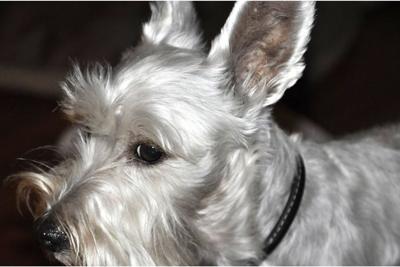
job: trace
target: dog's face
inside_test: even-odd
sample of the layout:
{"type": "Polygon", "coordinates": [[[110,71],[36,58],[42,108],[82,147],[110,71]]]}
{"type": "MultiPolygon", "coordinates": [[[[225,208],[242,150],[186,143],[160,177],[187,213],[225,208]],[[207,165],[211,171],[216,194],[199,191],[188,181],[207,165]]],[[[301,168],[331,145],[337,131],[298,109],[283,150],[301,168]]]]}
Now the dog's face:
{"type": "Polygon", "coordinates": [[[244,172],[235,170],[238,151],[248,151],[254,143],[253,135],[258,131],[259,120],[264,121],[265,108],[278,100],[285,90],[300,77],[303,67],[301,60],[312,22],[313,6],[307,3],[240,3],[236,5],[221,34],[214,42],[208,54],[203,51],[193,10],[189,3],[160,3],[152,8],[152,19],[144,26],[142,43],[132,51],[128,51],[115,69],[96,65],[86,72],[75,69],[64,84],[65,98],[63,104],[64,111],[78,127],[65,160],[49,172],[24,174],[19,186],[20,197],[25,197],[31,210],[38,222],[37,229],[40,241],[57,259],[66,264],[137,264],[142,265],[165,264],[199,264],[211,244],[206,243],[213,237],[208,236],[201,221],[207,214],[211,202],[217,202],[227,194],[222,193],[233,173],[244,172]]]}

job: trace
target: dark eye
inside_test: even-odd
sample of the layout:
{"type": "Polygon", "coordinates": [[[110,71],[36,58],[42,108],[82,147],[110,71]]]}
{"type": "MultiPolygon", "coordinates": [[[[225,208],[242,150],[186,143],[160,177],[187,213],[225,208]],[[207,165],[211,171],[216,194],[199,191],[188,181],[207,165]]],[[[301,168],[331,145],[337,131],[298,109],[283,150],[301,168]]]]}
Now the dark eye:
{"type": "Polygon", "coordinates": [[[137,144],[135,147],[135,151],[134,152],[136,157],[141,160],[147,163],[152,164],[156,163],[157,162],[161,159],[164,154],[163,151],[154,145],[142,143],[141,144],[137,144]]]}

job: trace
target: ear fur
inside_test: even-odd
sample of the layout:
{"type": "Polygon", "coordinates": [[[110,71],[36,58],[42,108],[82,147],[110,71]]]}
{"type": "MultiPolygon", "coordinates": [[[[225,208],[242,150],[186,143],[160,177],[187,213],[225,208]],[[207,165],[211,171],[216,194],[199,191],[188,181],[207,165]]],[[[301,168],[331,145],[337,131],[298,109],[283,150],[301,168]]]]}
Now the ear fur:
{"type": "Polygon", "coordinates": [[[214,41],[209,56],[209,60],[224,60],[229,64],[233,74],[238,93],[249,100],[262,98],[264,107],[275,103],[281,98],[286,89],[294,85],[301,76],[304,68],[303,59],[313,22],[314,14],[314,2],[300,2],[284,1],[280,2],[270,1],[256,2],[251,1],[247,2],[243,1],[236,3],[221,33],[214,41]]]}
{"type": "Polygon", "coordinates": [[[201,35],[199,30],[195,11],[191,2],[181,1],[174,1],[172,2],[155,2],[150,5],[152,13],[150,20],[143,25],[143,41],[152,43],[157,45],[163,43],[180,48],[191,49],[201,49],[202,47],[201,35]]]}

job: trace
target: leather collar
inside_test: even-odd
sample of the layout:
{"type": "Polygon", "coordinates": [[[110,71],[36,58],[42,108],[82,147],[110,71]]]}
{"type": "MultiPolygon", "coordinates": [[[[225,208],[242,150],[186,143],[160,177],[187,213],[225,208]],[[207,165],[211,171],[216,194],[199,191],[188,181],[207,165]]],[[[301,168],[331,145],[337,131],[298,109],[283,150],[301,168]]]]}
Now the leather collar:
{"type": "Polygon", "coordinates": [[[296,159],[296,170],[291,187],[291,190],[286,204],[283,211],[274,227],[271,232],[266,239],[264,243],[264,249],[265,257],[272,253],[276,247],[277,247],[288,231],[291,225],[294,220],[300,206],[304,190],[305,184],[306,174],[304,162],[302,156],[299,154],[296,159]]]}

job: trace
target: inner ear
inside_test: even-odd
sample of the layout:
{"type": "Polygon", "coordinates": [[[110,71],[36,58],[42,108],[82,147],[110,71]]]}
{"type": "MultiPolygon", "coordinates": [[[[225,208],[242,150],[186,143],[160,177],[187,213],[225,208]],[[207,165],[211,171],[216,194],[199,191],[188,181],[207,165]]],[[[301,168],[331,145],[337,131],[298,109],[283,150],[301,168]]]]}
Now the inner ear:
{"type": "Polygon", "coordinates": [[[302,59],[308,42],[314,14],[314,2],[272,1],[250,2],[237,2],[220,34],[213,43],[209,56],[210,60],[216,59],[220,60],[225,58],[231,68],[237,90],[239,95],[251,100],[263,98],[263,106],[275,103],[283,94],[285,90],[293,85],[301,76],[304,66],[302,59]]]}
{"type": "Polygon", "coordinates": [[[276,75],[281,67],[288,62],[296,44],[295,40],[296,24],[296,11],[297,5],[289,4],[285,2],[269,2],[253,2],[245,6],[237,23],[237,27],[231,38],[231,48],[233,53],[234,71],[235,77],[237,81],[243,83],[250,75],[253,82],[257,82],[263,79],[270,80],[276,75]]]}

